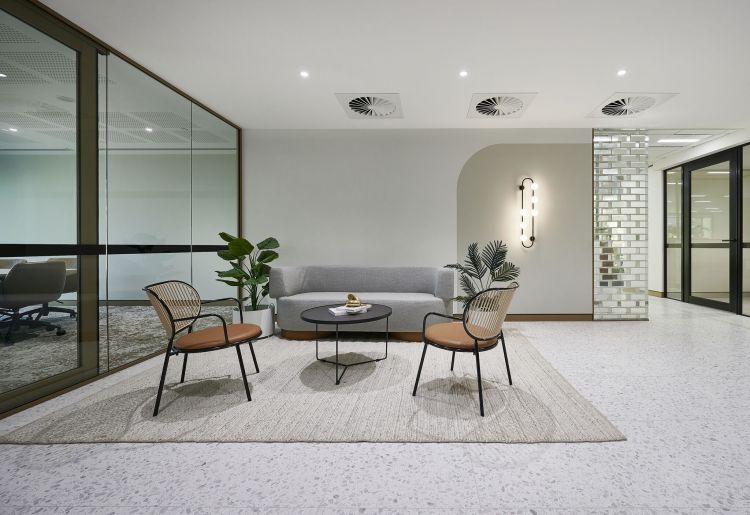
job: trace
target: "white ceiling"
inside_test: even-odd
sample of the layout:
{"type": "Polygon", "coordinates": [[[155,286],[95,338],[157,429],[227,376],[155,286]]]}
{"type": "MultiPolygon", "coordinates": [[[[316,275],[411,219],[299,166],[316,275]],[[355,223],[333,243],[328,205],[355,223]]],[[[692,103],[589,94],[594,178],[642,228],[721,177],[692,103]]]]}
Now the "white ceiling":
{"type": "Polygon", "coordinates": [[[623,127],[686,127],[741,128],[750,126],[750,67],[746,66],[750,37],[747,27],[750,5],[748,0],[629,0],[625,2],[525,0],[381,0],[374,2],[347,0],[159,0],[43,0],[48,5],[244,128],[368,128],[623,127]],[[466,112],[473,92],[538,93],[524,115],[517,119],[468,119],[466,112]],[[359,120],[346,117],[334,93],[401,93],[402,119],[359,120]],[[657,92],[679,94],[634,119],[593,119],[587,115],[615,92],[657,92]],[[308,80],[298,76],[301,69],[310,70],[308,80]],[[622,67],[629,71],[623,78],[615,74],[622,67]],[[464,68],[470,73],[464,80],[457,75],[464,68]]]}

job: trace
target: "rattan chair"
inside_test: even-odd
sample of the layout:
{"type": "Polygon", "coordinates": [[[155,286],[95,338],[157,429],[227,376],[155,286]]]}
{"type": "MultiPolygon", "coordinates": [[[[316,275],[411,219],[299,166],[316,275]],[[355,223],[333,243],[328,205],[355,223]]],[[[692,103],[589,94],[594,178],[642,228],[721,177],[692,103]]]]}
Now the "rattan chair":
{"type": "Polygon", "coordinates": [[[252,341],[261,335],[261,328],[254,324],[243,324],[242,307],[239,299],[229,298],[201,301],[199,294],[190,284],[181,281],[171,280],[148,285],[144,289],[162,324],[169,339],[153,414],[157,416],[170,356],[184,354],[180,383],[184,383],[188,354],[205,352],[235,347],[237,354],[248,402],[251,397],[241,352],[240,344],[249,343],[256,371],[259,372],[252,341]],[[240,310],[241,324],[227,324],[224,318],[217,314],[201,313],[202,305],[221,301],[236,301],[240,310]],[[209,317],[218,318],[222,324],[194,331],[194,323],[200,319],[209,317]],[[177,335],[186,330],[185,334],[177,335]]]}
{"type": "Polygon", "coordinates": [[[423,319],[423,334],[424,346],[413,391],[415,397],[428,345],[451,351],[451,370],[453,370],[456,352],[471,352],[475,354],[480,408],[480,415],[484,416],[483,394],[479,353],[495,348],[501,341],[509,382],[512,386],[512,380],[502,327],[509,307],[518,285],[514,282],[505,288],[490,288],[478,293],[468,302],[462,317],[454,317],[438,313],[428,313],[423,319]],[[454,322],[434,324],[427,328],[427,321],[430,316],[437,316],[454,320],[454,322]]]}

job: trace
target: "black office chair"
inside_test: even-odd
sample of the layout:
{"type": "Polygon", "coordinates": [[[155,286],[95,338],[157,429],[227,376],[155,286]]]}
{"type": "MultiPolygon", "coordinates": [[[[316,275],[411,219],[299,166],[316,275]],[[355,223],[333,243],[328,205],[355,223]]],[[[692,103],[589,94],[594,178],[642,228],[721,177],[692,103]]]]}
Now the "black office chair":
{"type": "Polygon", "coordinates": [[[64,335],[65,331],[61,326],[40,320],[42,316],[46,316],[49,312],[48,304],[60,298],[64,289],[66,273],[65,263],[61,261],[52,261],[36,263],[18,263],[11,268],[5,278],[0,284],[0,318],[0,324],[9,326],[5,336],[5,343],[11,343],[11,335],[19,326],[40,327],[49,330],[55,329],[58,336],[64,335]],[[22,309],[39,305],[39,307],[22,311],[22,309]]]}

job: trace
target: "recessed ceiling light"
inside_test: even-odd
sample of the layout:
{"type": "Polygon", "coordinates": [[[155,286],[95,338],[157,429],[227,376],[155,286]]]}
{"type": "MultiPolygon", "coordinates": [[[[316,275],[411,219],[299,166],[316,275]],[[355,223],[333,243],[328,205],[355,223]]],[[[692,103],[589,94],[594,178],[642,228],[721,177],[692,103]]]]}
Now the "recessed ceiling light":
{"type": "Polygon", "coordinates": [[[149,127],[146,127],[145,130],[147,132],[153,132],[153,128],[149,127]]]}
{"type": "Polygon", "coordinates": [[[695,203],[710,203],[713,201],[709,200],[699,200],[695,201],[695,203]]]}
{"type": "Polygon", "coordinates": [[[309,72],[305,70],[301,70],[303,71],[300,71],[300,76],[303,78],[308,78],[309,76],[309,72]]]}
{"type": "Polygon", "coordinates": [[[623,76],[627,74],[627,70],[623,69],[621,69],[617,71],[617,75],[619,76],[623,76]]]}
{"type": "Polygon", "coordinates": [[[468,72],[466,70],[462,70],[459,72],[459,76],[463,78],[467,77],[468,76],[468,72]]]}
{"type": "Polygon", "coordinates": [[[8,132],[12,132],[14,133],[18,132],[18,129],[16,128],[12,128],[12,127],[7,129],[8,132]]]}
{"type": "Polygon", "coordinates": [[[709,171],[706,173],[711,174],[728,174],[731,172],[727,171],[709,171]]]}
{"type": "Polygon", "coordinates": [[[665,138],[667,139],[662,139],[658,140],[658,143],[694,143],[699,141],[701,139],[697,138],[665,138]]]}
{"type": "Polygon", "coordinates": [[[7,78],[7,75],[3,73],[0,73],[0,78],[7,78]]]}

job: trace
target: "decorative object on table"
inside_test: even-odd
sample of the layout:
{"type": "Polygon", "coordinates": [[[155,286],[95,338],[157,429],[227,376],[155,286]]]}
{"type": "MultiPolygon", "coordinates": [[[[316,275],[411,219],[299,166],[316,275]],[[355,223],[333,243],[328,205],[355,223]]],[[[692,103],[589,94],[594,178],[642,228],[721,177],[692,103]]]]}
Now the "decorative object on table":
{"type": "Polygon", "coordinates": [[[521,229],[520,238],[521,243],[524,248],[531,248],[536,240],[535,231],[535,220],[538,215],[538,195],[535,193],[539,185],[531,177],[526,177],[521,182],[519,188],[521,195],[521,208],[520,213],[521,217],[520,228],[521,229]],[[530,188],[530,204],[525,204],[525,196],[530,188]],[[530,229],[528,222],[530,214],[530,229]],[[528,186],[525,184],[528,180],[528,186]]]}
{"type": "MultiPolygon", "coordinates": [[[[269,281],[271,268],[268,264],[277,259],[280,255],[274,250],[279,248],[279,241],[271,236],[253,246],[246,238],[232,236],[224,231],[218,234],[227,243],[227,249],[217,252],[218,256],[229,262],[232,268],[225,271],[217,271],[219,281],[240,289],[240,299],[243,304],[245,322],[255,324],[261,327],[262,331],[261,337],[267,337],[274,334],[274,315],[273,304],[263,304],[269,293],[269,281]],[[248,297],[241,297],[246,293],[248,297]],[[249,300],[249,304],[243,303],[249,300]]],[[[233,316],[234,323],[238,323],[240,317],[237,311],[233,316]]]]}
{"type": "Polygon", "coordinates": [[[356,307],[347,305],[330,307],[329,310],[334,316],[353,315],[362,313],[366,313],[372,306],[369,304],[362,304],[356,307]]]}
{"type": "Polygon", "coordinates": [[[362,304],[361,300],[354,294],[350,292],[347,296],[346,306],[349,307],[354,307],[352,308],[360,307],[362,304]]]}
{"type": "Polygon", "coordinates": [[[502,241],[494,240],[485,245],[480,254],[478,243],[474,242],[468,246],[467,255],[462,265],[458,263],[446,265],[445,268],[459,270],[459,282],[464,295],[455,296],[452,300],[462,303],[465,308],[468,303],[478,292],[489,289],[494,283],[503,282],[509,282],[517,279],[521,270],[511,262],[506,261],[507,247],[502,241]]]}

